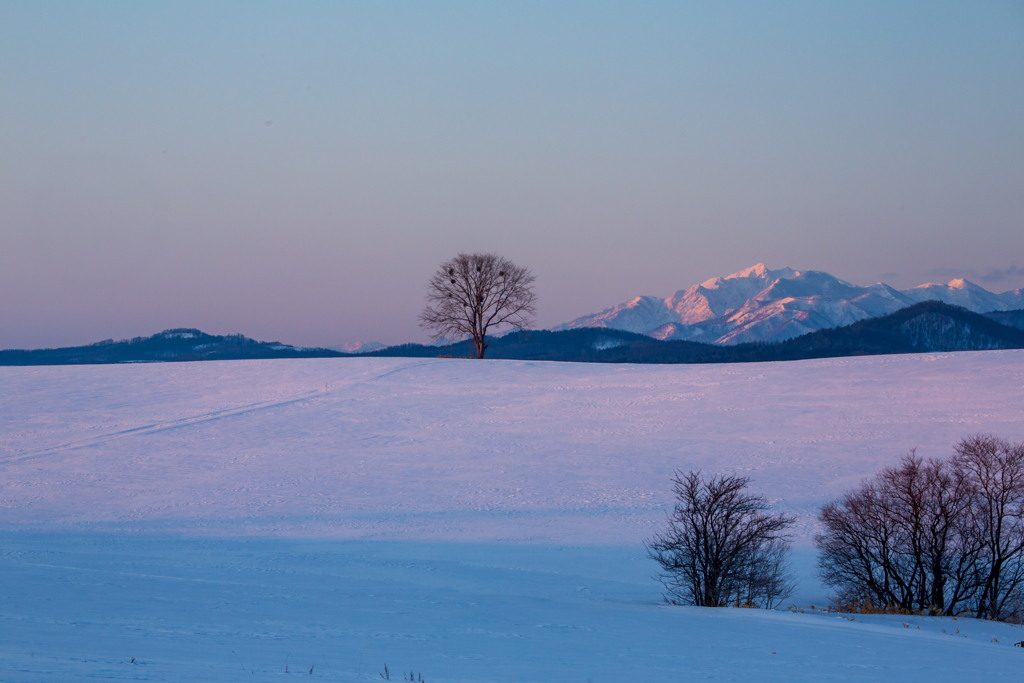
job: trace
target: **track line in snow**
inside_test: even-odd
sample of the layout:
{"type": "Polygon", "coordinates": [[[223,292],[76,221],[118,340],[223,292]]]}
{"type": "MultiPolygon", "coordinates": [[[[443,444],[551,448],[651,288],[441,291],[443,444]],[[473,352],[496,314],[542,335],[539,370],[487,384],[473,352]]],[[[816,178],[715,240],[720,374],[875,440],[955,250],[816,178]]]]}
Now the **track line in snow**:
{"type": "Polygon", "coordinates": [[[222,410],[191,415],[183,418],[120,430],[88,438],[17,455],[17,456],[0,459],[0,463],[12,463],[24,461],[46,454],[98,445],[128,436],[156,433],[200,424],[292,404],[320,396],[326,395],[326,390],[318,390],[284,400],[278,400],[251,404],[222,410]]]}
{"type": "Polygon", "coordinates": [[[0,464],[17,463],[40,456],[62,451],[79,449],[106,443],[123,437],[155,433],[193,426],[295,404],[313,399],[326,397],[333,393],[376,381],[424,364],[421,362],[408,364],[388,371],[333,387],[328,386],[284,399],[278,399],[214,411],[199,413],[176,419],[120,430],[4,458],[0,457],[0,464]]]}

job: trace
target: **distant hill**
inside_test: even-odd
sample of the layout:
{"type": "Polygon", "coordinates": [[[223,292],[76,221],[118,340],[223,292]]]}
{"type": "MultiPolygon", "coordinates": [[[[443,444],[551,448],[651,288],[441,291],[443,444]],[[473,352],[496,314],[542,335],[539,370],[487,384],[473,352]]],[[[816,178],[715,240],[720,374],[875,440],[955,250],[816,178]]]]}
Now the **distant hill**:
{"type": "Polygon", "coordinates": [[[0,351],[0,366],[38,365],[103,364],[139,362],[169,362],[214,360],[328,357],[343,357],[351,355],[328,349],[295,347],[275,342],[259,342],[240,335],[219,336],[206,334],[196,329],[171,329],[152,336],[119,341],[109,340],[85,346],[52,349],[0,351]]]}
{"type": "Polygon", "coordinates": [[[601,360],[607,362],[739,362],[793,360],[817,358],[910,353],[1024,348],[1024,331],[1003,325],[982,315],[937,301],[927,301],[905,308],[886,316],[864,320],[844,327],[821,330],[787,341],[773,344],[743,344],[730,347],[715,346],[711,349],[696,349],[681,342],[663,342],[663,346],[624,347],[603,352],[601,360]]]}
{"type": "MultiPolygon", "coordinates": [[[[924,301],[882,317],[866,319],[843,327],[821,330],[778,343],[750,343],[728,346],[676,340],[663,341],[635,333],[604,328],[583,328],[558,331],[530,331],[494,339],[488,352],[490,358],[590,362],[641,363],[706,363],[793,360],[816,358],[925,352],[1024,348],[1024,332],[963,308],[936,301],[924,301]]],[[[413,344],[393,347],[366,354],[370,356],[436,356],[471,357],[472,344],[462,343],[440,347],[413,344]]]]}
{"type": "MultiPolygon", "coordinates": [[[[580,328],[557,331],[525,331],[491,339],[487,357],[502,359],[620,363],[710,363],[794,360],[814,358],[925,352],[1024,348],[1024,329],[1000,323],[1004,320],[1024,327],[1024,310],[983,314],[937,301],[925,301],[885,316],[867,319],[842,327],[820,330],[781,342],[725,345],[678,340],[661,340],[633,332],[606,328],[580,328]]],[[[275,342],[259,342],[240,335],[214,336],[195,329],[173,329],[152,336],[120,341],[109,340],[86,346],[57,349],[0,351],[0,366],[94,364],[249,359],[351,357],[473,357],[474,348],[469,341],[442,346],[407,344],[352,355],[329,349],[296,347],[275,342]]]]}
{"type": "Polygon", "coordinates": [[[1008,311],[996,311],[985,313],[985,317],[992,319],[1004,325],[1024,329],[1024,310],[1012,310],[1008,311]]]}

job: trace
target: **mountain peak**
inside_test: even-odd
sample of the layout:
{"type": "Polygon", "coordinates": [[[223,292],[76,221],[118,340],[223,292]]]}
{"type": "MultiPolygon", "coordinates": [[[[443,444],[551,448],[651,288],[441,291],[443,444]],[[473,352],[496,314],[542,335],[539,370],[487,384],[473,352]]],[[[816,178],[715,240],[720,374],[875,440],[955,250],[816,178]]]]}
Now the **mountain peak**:
{"type": "Polygon", "coordinates": [[[763,262],[755,265],[727,276],[723,279],[732,279],[742,277],[767,277],[770,271],[763,262]]]}
{"type": "Polygon", "coordinates": [[[796,271],[791,268],[787,267],[777,270],[771,270],[763,263],[759,263],[755,265],[726,276],[721,279],[728,280],[744,278],[774,280],[777,279],[790,279],[800,275],[800,271],[796,271]]]}
{"type": "Polygon", "coordinates": [[[957,278],[948,282],[947,286],[951,289],[965,290],[969,289],[982,290],[983,288],[963,278],[957,278]]]}
{"type": "Polygon", "coordinates": [[[779,279],[790,279],[800,275],[800,272],[787,267],[779,270],[771,270],[763,262],[723,277],[715,277],[707,280],[698,286],[705,289],[719,289],[725,284],[744,280],[755,281],[761,281],[766,284],[779,279]]]}

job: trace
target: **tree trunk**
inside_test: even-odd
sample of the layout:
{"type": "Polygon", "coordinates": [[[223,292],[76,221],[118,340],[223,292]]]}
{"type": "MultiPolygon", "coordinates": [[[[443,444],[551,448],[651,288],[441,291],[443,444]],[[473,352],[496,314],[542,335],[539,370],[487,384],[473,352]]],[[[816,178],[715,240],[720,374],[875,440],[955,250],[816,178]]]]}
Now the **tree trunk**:
{"type": "Polygon", "coordinates": [[[487,348],[486,338],[485,333],[474,332],[473,339],[476,351],[476,359],[483,359],[487,348]]]}

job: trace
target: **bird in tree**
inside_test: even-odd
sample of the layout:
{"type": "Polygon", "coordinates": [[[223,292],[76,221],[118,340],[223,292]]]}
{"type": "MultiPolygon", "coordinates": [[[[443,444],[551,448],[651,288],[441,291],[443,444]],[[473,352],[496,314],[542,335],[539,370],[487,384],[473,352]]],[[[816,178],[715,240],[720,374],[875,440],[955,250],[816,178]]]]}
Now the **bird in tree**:
{"type": "Polygon", "coordinates": [[[488,347],[487,332],[504,324],[520,330],[530,324],[534,309],[535,296],[532,287],[535,278],[529,270],[495,254],[461,254],[442,264],[429,281],[426,298],[428,303],[419,318],[422,327],[432,330],[434,339],[472,337],[478,358],[483,358],[488,347]]]}

